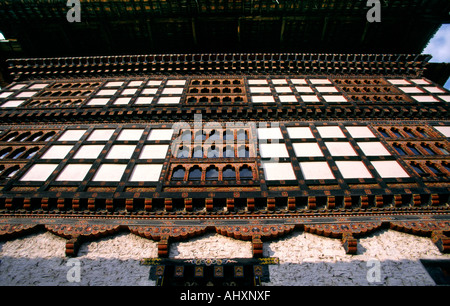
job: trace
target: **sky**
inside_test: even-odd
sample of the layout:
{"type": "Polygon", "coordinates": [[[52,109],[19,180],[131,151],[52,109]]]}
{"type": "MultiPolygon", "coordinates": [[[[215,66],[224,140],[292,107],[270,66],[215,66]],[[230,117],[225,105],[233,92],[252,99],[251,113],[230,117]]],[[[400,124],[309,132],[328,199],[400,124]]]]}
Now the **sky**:
{"type": "MultiPolygon", "coordinates": [[[[429,42],[427,46],[422,53],[425,54],[429,54],[433,56],[430,62],[450,62],[450,24],[443,24],[434,36],[429,42]]],[[[444,86],[445,88],[450,90],[450,77],[444,86]]]]}

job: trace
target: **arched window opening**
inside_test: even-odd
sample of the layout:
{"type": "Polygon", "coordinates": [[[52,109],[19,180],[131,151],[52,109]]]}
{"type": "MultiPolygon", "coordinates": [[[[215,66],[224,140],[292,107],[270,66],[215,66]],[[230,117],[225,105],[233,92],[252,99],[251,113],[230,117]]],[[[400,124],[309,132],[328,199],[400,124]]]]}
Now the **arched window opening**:
{"type": "Polygon", "coordinates": [[[219,151],[216,147],[216,146],[212,145],[214,146],[212,146],[208,149],[207,156],[209,158],[219,158],[219,151]]]}
{"type": "Polygon", "coordinates": [[[9,147],[1,151],[0,152],[0,159],[3,159],[7,157],[5,156],[9,156],[7,155],[13,150],[11,149],[13,148],[9,147]]]}
{"type": "Polygon", "coordinates": [[[232,166],[228,165],[229,166],[224,167],[222,172],[222,176],[223,180],[236,180],[236,174],[234,168],[232,166]]]}
{"type": "Polygon", "coordinates": [[[181,166],[176,166],[178,167],[174,168],[172,175],[172,180],[175,181],[183,181],[185,176],[185,169],[181,166]]]}
{"type": "Polygon", "coordinates": [[[228,146],[223,149],[223,157],[226,158],[233,158],[234,156],[234,151],[232,147],[228,146]]]}
{"type": "Polygon", "coordinates": [[[249,180],[253,179],[253,175],[252,171],[250,167],[246,165],[245,165],[241,167],[239,171],[240,179],[243,180],[249,180]]]}
{"type": "Polygon", "coordinates": [[[25,152],[26,149],[23,147],[18,149],[17,149],[13,152],[11,153],[11,157],[12,159],[16,159],[20,158],[23,152],[25,152]]]}
{"type": "Polygon", "coordinates": [[[218,180],[219,171],[218,170],[215,166],[210,166],[206,171],[206,176],[205,174],[206,180],[218,180]]]}
{"type": "Polygon", "coordinates": [[[177,154],[177,158],[189,158],[189,150],[186,148],[182,146],[181,146],[178,151],[177,154]]]}
{"type": "Polygon", "coordinates": [[[406,152],[402,149],[400,145],[396,144],[393,144],[394,149],[396,150],[398,154],[404,156],[402,155],[406,155],[406,152]]]}
{"type": "Polygon", "coordinates": [[[188,180],[193,181],[199,181],[201,180],[202,172],[201,168],[197,166],[193,166],[189,171],[189,173],[188,180]]]}
{"type": "Polygon", "coordinates": [[[203,158],[203,149],[201,147],[198,147],[194,148],[192,156],[194,157],[192,158],[203,158]]]}
{"type": "Polygon", "coordinates": [[[25,159],[30,159],[38,152],[39,148],[35,147],[36,148],[33,148],[29,150],[24,154],[22,158],[25,159]]]}

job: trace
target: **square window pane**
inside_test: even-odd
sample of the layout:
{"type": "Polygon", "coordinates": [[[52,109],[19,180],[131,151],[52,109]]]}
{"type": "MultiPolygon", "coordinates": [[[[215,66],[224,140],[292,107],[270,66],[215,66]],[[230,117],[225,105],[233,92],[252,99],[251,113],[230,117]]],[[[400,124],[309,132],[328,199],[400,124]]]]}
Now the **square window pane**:
{"type": "Polygon", "coordinates": [[[391,155],[381,142],[358,142],[357,144],[366,156],[387,156],[391,155]]]}
{"type": "Polygon", "coordinates": [[[182,87],[178,87],[180,88],[164,88],[162,92],[160,93],[163,94],[178,94],[178,95],[183,93],[184,88],[182,87]]]}
{"type": "Polygon", "coordinates": [[[446,102],[450,102],[450,95],[439,95],[438,97],[446,102]]]}
{"type": "Polygon", "coordinates": [[[439,100],[438,100],[432,96],[412,96],[412,98],[419,102],[439,102],[439,100]]]}
{"type": "Polygon", "coordinates": [[[48,178],[56,168],[59,164],[35,164],[30,168],[24,176],[22,176],[21,181],[46,181],[48,178]]]}
{"type": "Polygon", "coordinates": [[[365,166],[363,162],[359,161],[336,161],[336,164],[343,177],[344,178],[348,179],[355,178],[372,178],[372,176],[368,170],[365,166]]]}
{"type": "Polygon", "coordinates": [[[406,80],[402,79],[388,79],[388,82],[392,83],[390,84],[399,85],[407,85],[412,84],[406,80]]]}
{"type": "Polygon", "coordinates": [[[345,136],[339,127],[335,126],[319,126],[321,127],[317,127],[317,129],[322,138],[345,138],[345,136]]]}
{"type": "Polygon", "coordinates": [[[160,80],[151,80],[149,81],[148,81],[146,85],[149,86],[158,86],[163,82],[160,80]]]}
{"type": "Polygon", "coordinates": [[[147,95],[148,94],[156,94],[158,90],[157,88],[146,88],[142,90],[141,94],[147,95]]]}
{"type": "Polygon", "coordinates": [[[327,79],[310,79],[310,82],[313,84],[332,84],[330,83],[332,82],[327,79]]]}
{"type": "Polygon", "coordinates": [[[173,130],[171,129],[152,129],[148,137],[148,140],[154,141],[159,140],[171,140],[172,138],[173,130]]]}
{"type": "Polygon", "coordinates": [[[293,143],[293,147],[297,157],[319,157],[323,156],[323,154],[318,144],[316,143],[311,143],[304,142],[300,143],[293,143]]]}
{"type": "Polygon", "coordinates": [[[11,92],[4,92],[0,93],[0,98],[4,98],[8,97],[14,93],[15,92],[9,91],[11,92]]]}
{"type": "Polygon", "coordinates": [[[327,148],[332,156],[357,156],[357,154],[349,142],[324,142],[327,147],[327,148]]]}
{"type": "Polygon", "coordinates": [[[282,139],[283,137],[281,131],[279,127],[275,128],[258,128],[257,131],[258,135],[258,139],[282,139]]]}
{"type": "Polygon", "coordinates": [[[292,92],[291,88],[287,86],[283,86],[283,87],[278,86],[276,87],[275,88],[276,92],[279,93],[288,93],[292,92]]]}
{"type": "Polygon", "coordinates": [[[133,88],[129,89],[124,89],[121,93],[121,95],[132,95],[136,93],[137,89],[138,88],[133,88]]]}
{"type": "Polygon", "coordinates": [[[371,162],[376,170],[382,178],[396,178],[409,177],[409,176],[405,170],[399,165],[397,161],[373,161],[371,162]]]}
{"type": "Polygon", "coordinates": [[[275,84],[279,85],[280,84],[288,84],[286,79],[272,79],[272,83],[275,84]]]}
{"type": "Polygon", "coordinates": [[[291,163],[280,163],[262,162],[262,164],[264,171],[265,179],[268,180],[296,180],[296,177],[291,163]]]}
{"type": "Polygon", "coordinates": [[[145,145],[143,148],[139,158],[142,159],[164,159],[166,156],[168,149],[169,145],[145,145]]]}
{"type": "Polygon", "coordinates": [[[95,129],[90,135],[87,140],[90,141],[108,141],[111,137],[113,134],[115,130],[113,129],[95,129]]]}
{"type": "Polygon", "coordinates": [[[431,93],[445,93],[446,91],[434,86],[428,86],[426,87],[422,87],[426,90],[431,93]]]}
{"type": "Polygon", "coordinates": [[[275,103],[274,97],[272,96],[252,96],[251,98],[253,103],[275,103]]]}
{"type": "Polygon", "coordinates": [[[93,181],[101,181],[116,182],[120,181],[125,170],[127,165],[125,164],[102,164],[97,171],[93,179],[93,181]]]}
{"type": "Polygon", "coordinates": [[[315,95],[301,95],[301,99],[305,102],[318,102],[320,101],[318,97],[315,95]]]}
{"type": "Polygon", "coordinates": [[[142,134],[144,130],[142,129],[123,129],[120,133],[117,139],[118,140],[125,140],[138,141],[141,137],[142,134]]]}
{"type": "Polygon", "coordinates": [[[297,84],[302,85],[307,84],[306,79],[291,79],[291,80],[293,84],[297,84]]]}
{"type": "Polygon", "coordinates": [[[281,144],[274,143],[276,144],[261,144],[259,145],[260,149],[260,153],[262,158],[270,158],[285,157],[289,157],[288,151],[287,150],[285,144],[281,143],[281,144]]]}
{"type": "Polygon", "coordinates": [[[368,127],[358,126],[349,127],[351,126],[345,128],[347,129],[347,130],[353,138],[374,138],[376,137],[368,127]]]}
{"type": "Polygon", "coordinates": [[[113,145],[109,151],[106,157],[108,159],[127,159],[131,158],[136,146],[134,145],[113,145]]]}
{"type": "Polygon", "coordinates": [[[300,167],[302,171],[304,178],[308,180],[309,179],[333,179],[335,178],[332,172],[327,163],[328,162],[300,162],[300,167]]]}
{"type": "Polygon", "coordinates": [[[308,127],[288,127],[287,130],[290,138],[294,138],[298,139],[305,138],[314,138],[314,136],[312,133],[310,128],[308,127]]]}
{"type": "Polygon", "coordinates": [[[29,89],[42,89],[48,86],[50,84],[42,83],[37,83],[39,84],[35,84],[29,87],[29,89]]]}
{"type": "Polygon", "coordinates": [[[126,86],[129,87],[138,87],[144,82],[142,81],[132,81],[126,86]]]}
{"type": "Polygon", "coordinates": [[[119,87],[125,82],[121,81],[111,81],[107,83],[103,86],[108,87],[119,87]]]}
{"type": "Polygon", "coordinates": [[[249,85],[253,85],[268,84],[268,81],[265,79],[249,79],[248,82],[249,85]]]}
{"type": "Polygon", "coordinates": [[[97,159],[104,147],[104,145],[82,145],[77,152],[74,157],[76,159],[97,159]]]}
{"type": "Polygon", "coordinates": [[[23,88],[27,86],[27,84],[16,84],[16,85],[8,89],[13,90],[18,90],[23,88]]]}
{"type": "Polygon", "coordinates": [[[251,93],[270,93],[271,91],[270,87],[249,87],[251,93]]]}
{"type": "Polygon", "coordinates": [[[333,86],[316,86],[316,89],[320,92],[340,92],[333,86]]]}
{"type": "Polygon", "coordinates": [[[425,85],[427,85],[431,83],[424,79],[412,79],[410,80],[416,84],[425,85]]]}
{"type": "Polygon", "coordinates": [[[321,96],[323,97],[325,101],[331,103],[336,102],[334,103],[344,102],[348,102],[346,98],[342,95],[325,95],[321,96]]]}
{"type": "Polygon", "coordinates": [[[87,105],[106,105],[109,101],[111,99],[107,98],[93,98],[88,101],[87,105]]]}
{"type": "Polygon", "coordinates": [[[416,87],[399,87],[399,89],[406,93],[422,93],[425,92],[420,89],[416,87]]]}
{"type": "Polygon", "coordinates": [[[180,103],[181,97],[162,97],[158,99],[158,104],[176,104],[180,103]]]}
{"type": "Polygon", "coordinates": [[[114,95],[117,91],[116,89],[103,89],[99,91],[95,94],[97,95],[101,95],[110,96],[114,95]]]}
{"type": "Polygon", "coordinates": [[[45,153],[41,158],[42,159],[64,159],[73,147],[72,145],[52,145],[45,153]]]}
{"type": "Polygon", "coordinates": [[[131,99],[131,97],[120,97],[116,99],[113,104],[116,105],[124,105],[129,103],[131,99]]]}
{"type": "Polygon", "coordinates": [[[281,103],[296,102],[297,102],[297,98],[293,95],[280,95],[279,98],[281,103]]]}
{"type": "Polygon", "coordinates": [[[130,181],[134,182],[137,181],[155,181],[153,182],[159,181],[159,177],[163,166],[162,164],[137,164],[134,168],[130,178],[130,181]]]}
{"type": "Polygon", "coordinates": [[[307,86],[297,86],[295,87],[298,92],[305,93],[313,93],[313,91],[311,87],[307,86]]]}
{"type": "Polygon", "coordinates": [[[27,91],[23,92],[15,96],[17,97],[20,98],[18,97],[23,97],[28,98],[26,97],[31,97],[37,93],[37,91],[27,91]]]}
{"type": "Polygon", "coordinates": [[[186,81],[187,80],[168,80],[166,84],[166,85],[170,85],[181,86],[185,85],[186,81]]]}
{"type": "Polygon", "coordinates": [[[23,103],[25,101],[23,100],[11,100],[7,102],[2,104],[1,107],[17,107],[23,103]]]}
{"type": "Polygon", "coordinates": [[[87,130],[67,130],[59,137],[58,141],[76,141],[80,140],[83,135],[86,131],[87,130]]]}
{"type": "Polygon", "coordinates": [[[450,126],[432,126],[442,134],[447,137],[450,137],[450,126]]]}
{"type": "Polygon", "coordinates": [[[153,100],[153,97],[138,97],[135,102],[135,104],[151,104],[153,100]]]}
{"type": "Polygon", "coordinates": [[[69,164],[63,169],[57,178],[56,181],[83,181],[86,176],[88,173],[92,165],[90,164],[69,164]]]}

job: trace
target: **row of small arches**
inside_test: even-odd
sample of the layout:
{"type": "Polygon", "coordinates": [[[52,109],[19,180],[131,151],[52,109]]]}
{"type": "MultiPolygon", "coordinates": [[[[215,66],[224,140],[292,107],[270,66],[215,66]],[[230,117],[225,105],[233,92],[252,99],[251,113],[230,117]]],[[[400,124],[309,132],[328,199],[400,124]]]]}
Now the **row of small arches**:
{"type": "Polygon", "coordinates": [[[28,149],[24,147],[16,148],[18,149],[13,149],[13,147],[9,147],[2,149],[0,152],[0,159],[30,159],[38,152],[40,148],[39,147],[35,147],[28,149]]]}
{"type": "Polygon", "coordinates": [[[434,145],[428,144],[423,143],[419,144],[406,143],[406,144],[395,143],[392,145],[398,154],[403,156],[408,155],[446,155],[450,154],[450,153],[442,144],[436,143],[434,145]]]}
{"type": "Polygon", "coordinates": [[[203,81],[197,80],[193,80],[191,83],[191,85],[221,85],[219,84],[226,85],[231,85],[229,84],[237,85],[241,84],[241,81],[239,80],[235,80],[231,81],[226,79],[224,80],[212,80],[214,81],[206,80],[201,80],[203,81]]]}
{"type": "Polygon", "coordinates": [[[242,93],[242,88],[238,87],[231,89],[229,87],[219,88],[216,87],[212,88],[200,88],[202,89],[196,88],[195,87],[190,89],[189,88],[189,93],[242,93]]]}
{"type": "MultiPolygon", "coordinates": [[[[219,130],[212,130],[209,132],[203,131],[199,131],[195,133],[194,137],[194,141],[204,141],[208,139],[212,141],[223,139],[224,141],[229,140],[234,140],[234,130],[226,130],[222,132],[219,130]]],[[[243,129],[239,129],[236,133],[236,140],[248,140],[249,136],[248,131],[243,129]]],[[[183,130],[180,134],[180,140],[190,142],[192,139],[193,133],[189,130],[183,130]]]]}
{"type": "Polygon", "coordinates": [[[414,162],[410,162],[410,166],[413,168],[415,172],[421,176],[435,175],[437,176],[446,175],[446,171],[448,176],[450,173],[450,163],[446,162],[437,163],[435,162],[428,161],[424,163],[420,163],[413,161],[414,162]]]}
{"type": "Polygon", "coordinates": [[[20,167],[19,165],[8,166],[4,165],[0,165],[0,180],[6,179],[10,179],[11,178],[19,171],[20,167]]]}
{"type": "Polygon", "coordinates": [[[12,132],[11,132],[0,138],[0,141],[10,142],[14,141],[15,142],[25,142],[32,141],[30,142],[41,141],[47,141],[51,140],[56,133],[55,131],[50,131],[46,133],[45,133],[41,131],[33,133],[29,132],[30,131],[20,133],[16,131],[12,132]]]}
{"type": "Polygon", "coordinates": [[[176,156],[178,158],[221,158],[219,157],[227,158],[231,158],[235,157],[244,158],[250,157],[250,152],[248,146],[241,145],[235,153],[234,147],[230,146],[223,147],[223,149],[221,150],[217,147],[213,145],[206,150],[206,156],[204,150],[200,145],[191,149],[187,147],[181,146],[178,150],[176,156]],[[222,153],[220,155],[220,150],[222,153]]]}
{"type": "Polygon", "coordinates": [[[237,166],[227,165],[222,168],[212,165],[206,168],[202,169],[200,166],[196,165],[189,168],[181,165],[174,168],[172,173],[171,180],[174,181],[215,181],[238,180],[251,180],[254,178],[253,171],[252,167],[247,165],[237,166]]]}

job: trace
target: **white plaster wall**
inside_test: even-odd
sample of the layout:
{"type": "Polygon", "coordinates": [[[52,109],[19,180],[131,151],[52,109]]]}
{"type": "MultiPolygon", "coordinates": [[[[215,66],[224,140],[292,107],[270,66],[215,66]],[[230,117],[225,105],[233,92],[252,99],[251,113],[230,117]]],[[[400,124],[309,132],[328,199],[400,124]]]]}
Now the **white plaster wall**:
{"type": "MultiPolygon", "coordinates": [[[[382,230],[364,238],[358,239],[358,255],[346,255],[339,239],[328,238],[304,232],[294,232],[283,238],[264,243],[263,250],[264,256],[276,257],[280,258],[280,265],[270,265],[270,281],[267,285],[387,285],[434,285],[433,281],[428,275],[418,259],[450,259],[450,254],[442,255],[429,238],[419,237],[390,230],[382,230]],[[380,262],[380,282],[369,283],[367,279],[368,261],[374,259],[380,262]]],[[[60,285],[64,286],[83,285],[115,285],[119,286],[138,285],[154,285],[153,281],[148,280],[150,267],[141,265],[140,260],[144,258],[157,257],[157,243],[129,233],[122,233],[82,244],[77,258],[80,262],[80,283],[72,283],[67,280],[67,275],[72,266],[67,266],[68,259],[64,253],[66,240],[47,232],[30,235],[22,238],[0,243],[0,285],[60,285]]],[[[186,241],[171,243],[169,257],[178,259],[187,258],[252,258],[251,242],[237,240],[214,233],[209,233],[186,241]]]]}

